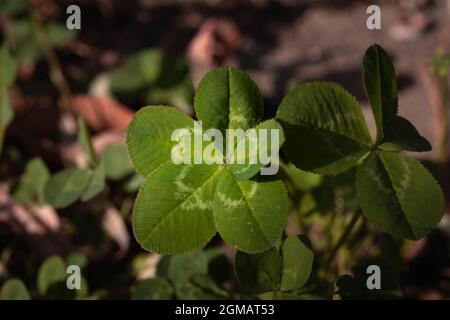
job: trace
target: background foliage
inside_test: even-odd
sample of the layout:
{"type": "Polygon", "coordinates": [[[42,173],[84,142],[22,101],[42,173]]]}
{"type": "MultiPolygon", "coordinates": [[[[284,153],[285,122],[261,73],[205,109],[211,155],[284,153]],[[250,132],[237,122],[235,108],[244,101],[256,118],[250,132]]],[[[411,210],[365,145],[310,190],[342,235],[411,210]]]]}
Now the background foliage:
{"type": "Polygon", "coordinates": [[[68,30],[65,25],[67,1],[20,0],[0,2],[0,299],[380,299],[449,297],[450,250],[448,212],[448,72],[449,68],[448,17],[445,1],[394,1],[386,6],[382,31],[367,31],[364,2],[304,1],[111,1],[82,1],[82,30],[68,30]],[[276,177],[262,177],[257,173],[261,166],[176,166],[170,163],[170,135],[175,128],[193,125],[194,118],[202,120],[204,128],[283,128],[280,170],[276,177]],[[372,291],[365,286],[367,265],[378,264],[382,271],[382,290],[372,291]],[[67,265],[77,264],[82,269],[82,290],[66,290],[67,265]],[[348,41],[341,42],[342,34],[349,34],[348,41]]]}

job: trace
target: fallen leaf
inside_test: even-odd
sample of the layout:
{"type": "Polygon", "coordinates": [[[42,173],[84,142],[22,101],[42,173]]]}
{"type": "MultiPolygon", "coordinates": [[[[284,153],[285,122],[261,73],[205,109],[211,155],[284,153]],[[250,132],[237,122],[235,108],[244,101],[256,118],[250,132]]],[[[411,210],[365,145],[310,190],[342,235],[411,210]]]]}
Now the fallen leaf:
{"type": "Polygon", "coordinates": [[[118,244],[119,250],[116,255],[118,258],[123,257],[126,253],[129,247],[130,241],[130,236],[126,227],[125,222],[119,211],[112,205],[108,205],[102,219],[102,226],[106,233],[118,244]]]}
{"type": "Polygon", "coordinates": [[[111,97],[107,96],[97,97],[86,95],[77,95],[73,97],[71,105],[74,113],[84,118],[89,127],[97,131],[112,130],[120,131],[124,132],[134,116],[134,112],[111,97]]]}
{"type": "Polygon", "coordinates": [[[204,74],[212,68],[223,65],[230,57],[238,47],[241,41],[239,32],[234,23],[230,21],[211,18],[204,22],[195,36],[189,44],[187,56],[190,63],[193,75],[194,83],[197,84],[204,74]]]}

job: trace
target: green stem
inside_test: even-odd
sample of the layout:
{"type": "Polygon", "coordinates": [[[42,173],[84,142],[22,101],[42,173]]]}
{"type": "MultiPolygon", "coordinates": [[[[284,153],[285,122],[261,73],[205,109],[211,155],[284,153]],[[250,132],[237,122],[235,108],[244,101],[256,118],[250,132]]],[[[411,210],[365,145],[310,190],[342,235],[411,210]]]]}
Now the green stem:
{"type": "Polygon", "coordinates": [[[63,140],[68,141],[72,141],[73,135],[73,129],[76,125],[75,117],[72,111],[72,93],[69,85],[64,76],[61,65],[59,61],[54,48],[47,34],[37,10],[32,3],[29,8],[29,14],[35,30],[37,40],[43,52],[45,58],[49,66],[49,73],[51,81],[58,91],[61,98],[61,119],[63,119],[60,123],[63,140]]]}
{"type": "Polygon", "coordinates": [[[333,261],[338,251],[341,247],[347,240],[352,230],[356,224],[361,215],[361,213],[360,209],[359,209],[354,212],[350,221],[344,230],[337,242],[334,246],[325,260],[324,265],[326,270],[327,269],[328,269],[333,261]]]}
{"type": "Polygon", "coordinates": [[[63,74],[61,65],[59,61],[55,51],[45,30],[38,12],[31,4],[30,11],[30,15],[34,25],[37,37],[38,42],[40,46],[49,65],[50,72],[50,76],[51,80],[59,92],[63,100],[63,108],[69,109],[69,107],[72,101],[72,94],[69,86],[63,74]]]}

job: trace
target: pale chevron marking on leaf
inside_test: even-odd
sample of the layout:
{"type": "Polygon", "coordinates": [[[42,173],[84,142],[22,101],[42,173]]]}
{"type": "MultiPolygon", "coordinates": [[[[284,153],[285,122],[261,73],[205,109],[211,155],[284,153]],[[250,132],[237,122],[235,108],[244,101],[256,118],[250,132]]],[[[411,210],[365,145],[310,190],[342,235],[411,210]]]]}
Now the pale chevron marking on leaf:
{"type": "Polygon", "coordinates": [[[218,198],[224,205],[227,209],[231,209],[241,207],[245,205],[245,203],[243,200],[243,199],[234,200],[230,198],[223,193],[222,192],[218,192],[217,194],[218,198]]]}
{"type": "Polygon", "coordinates": [[[183,180],[186,178],[188,171],[191,167],[190,166],[186,166],[182,168],[179,174],[176,178],[174,182],[177,187],[175,194],[175,198],[178,199],[184,198],[185,193],[193,193],[193,198],[190,196],[186,202],[182,203],[181,208],[185,210],[191,210],[195,209],[206,210],[212,208],[212,201],[203,201],[200,196],[195,190],[195,189],[187,185],[183,180]],[[195,201],[191,200],[195,198],[195,201]]]}
{"type": "Polygon", "coordinates": [[[229,121],[232,122],[243,124],[247,124],[247,120],[242,114],[238,114],[232,113],[229,118],[229,121]]]}
{"type": "Polygon", "coordinates": [[[185,184],[183,180],[185,179],[189,169],[192,167],[188,166],[184,166],[174,181],[175,184],[177,188],[175,192],[175,198],[178,199],[183,198],[185,193],[192,193],[194,189],[186,184],[185,184]]]}
{"type": "MultiPolygon", "coordinates": [[[[170,210],[164,217],[157,222],[144,238],[142,242],[142,243],[146,243],[151,236],[160,228],[163,222],[170,218],[173,213],[179,208],[183,206],[184,202],[181,202],[170,210]]],[[[220,169],[216,171],[203,182],[203,184],[195,188],[192,188],[192,192],[196,192],[201,189],[205,185],[219,173],[221,172],[221,169],[220,169]]]]}
{"type": "Polygon", "coordinates": [[[404,158],[401,158],[401,164],[404,170],[404,172],[402,176],[403,178],[400,182],[400,187],[397,191],[397,195],[399,199],[403,199],[405,195],[406,190],[409,188],[411,181],[411,170],[408,164],[404,158]]]}
{"type": "Polygon", "coordinates": [[[259,222],[257,217],[255,214],[255,210],[252,206],[249,200],[250,200],[246,195],[243,190],[241,184],[240,185],[237,181],[237,185],[240,190],[242,195],[243,195],[246,205],[248,206],[251,217],[254,219],[255,223],[255,225],[261,232],[266,239],[269,244],[270,242],[270,241],[261,226],[260,222],[259,222]]]}
{"type": "Polygon", "coordinates": [[[251,185],[251,189],[250,190],[247,194],[247,199],[249,199],[253,198],[256,194],[257,188],[258,190],[258,185],[256,183],[252,183],[251,185]]]}
{"type": "Polygon", "coordinates": [[[373,169],[366,169],[365,167],[365,170],[368,174],[372,180],[382,192],[389,195],[393,195],[393,194],[392,190],[384,185],[382,179],[379,177],[377,172],[373,169]]]}
{"type": "MultiPolygon", "coordinates": [[[[369,176],[371,180],[375,183],[379,190],[378,191],[383,193],[392,200],[392,204],[395,208],[396,209],[401,210],[401,208],[393,189],[387,187],[383,184],[383,180],[379,177],[377,172],[373,169],[365,169],[369,176]]],[[[393,216],[390,217],[391,223],[395,223],[396,218],[393,216]]]]}
{"type": "Polygon", "coordinates": [[[250,166],[250,164],[247,165],[247,166],[240,168],[242,169],[236,170],[235,169],[234,174],[238,174],[237,175],[242,173],[246,171],[250,166]]]}
{"type": "Polygon", "coordinates": [[[214,203],[210,200],[203,200],[198,193],[194,193],[192,197],[188,198],[188,200],[181,205],[181,209],[186,210],[195,210],[193,209],[205,210],[212,209],[214,203]]]}
{"type": "Polygon", "coordinates": [[[182,163],[184,156],[184,149],[183,152],[176,153],[172,153],[171,155],[172,157],[172,161],[178,163],[182,163]]]}

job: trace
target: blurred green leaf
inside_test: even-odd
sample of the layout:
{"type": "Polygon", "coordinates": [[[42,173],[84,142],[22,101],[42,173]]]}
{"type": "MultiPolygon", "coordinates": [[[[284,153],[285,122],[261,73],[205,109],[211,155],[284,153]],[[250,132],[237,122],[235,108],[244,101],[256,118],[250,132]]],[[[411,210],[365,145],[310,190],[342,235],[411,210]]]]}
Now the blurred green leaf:
{"type": "MultiPolygon", "coordinates": [[[[169,87],[159,87],[158,83],[147,90],[147,94],[146,98],[147,104],[152,105],[169,105],[173,106],[187,114],[191,114],[194,97],[194,89],[190,74],[189,74],[187,69],[185,73],[184,79],[177,83],[176,83],[169,87]]],[[[169,71],[168,74],[174,74],[169,71]]]]}
{"type": "Polygon", "coordinates": [[[141,175],[137,174],[135,174],[130,177],[130,178],[126,180],[123,187],[125,192],[129,193],[133,193],[137,191],[141,186],[144,181],[144,179],[141,175]]]}
{"type": "Polygon", "coordinates": [[[240,284],[248,292],[257,294],[267,292],[279,290],[282,265],[281,257],[276,247],[269,250],[262,253],[254,254],[248,254],[238,251],[236,254],[235,262],[236,274],[240,284]]]}
{"type": "MultiPolygon", "coordinates": [[[[187,254],[183,254],[174,256],[163,256],[161,260],[159,261],[157,269],[157,277],[168,277],[175,285],[179,294],[181,289],[186,295],[188,290],[195,282],[193,278],[200,275],[207,277],[209,279],[203,279],[209,284],[204,286],[210,286],[218,288],[217,284],[221,284],[229,279],[231,266],[227,258],[220,249],[208,249],[204,251],[198,251],[187,254]],[[214,285],[211,284],[210,281],[213,281],[214,285]]],[[[203,281],[200,278],[199,283],[203,281]]]]}
{"type": "MultiPolygon", "coordinates": [[[[288,291],[297,290],[303,287],[309,279],[311,273],[313,262],[313,253],[309,239],[305,235],[287,237],[281,247],[281,253],[276,247],[262,253],[254,254],[247,254],[239,251],[236,253],[235,264],[236,274],[239,282],[245,290],[251,293],[259,294],[271,292],[271,294],[261,296],[271,299],[282,291],[288,291]]],[[[299,297],[293,295],[292,299],[298,299],[299,297]]]]}
{"type": "Polygon", "coordinates": [[[50,21],[43,26],[46,32],[50,42],[54,47],[59,48],[72,41],[77,36],[78,32],[77,30],[69,30],[64,22],[50,21]]]}
{"type": "MultiPolygon", "coordinates": [[[[58,300],[65,300],[82,299],[86,297],[88,293],[88,284],[85,278],[81,275],[80,282],[80,289],[68,289],[66,281],[70,275],[66,273],[66,264],[62,258],[58,256],[51,256],[42,263],[39,269],[37,279],[37,285],[39,294],[47,299],[58,300]]],[[[76,258],[81,264],[82,262],[80,257],[70,257],[73,263],[76,258]]]]}
{"type": "Polygon", "coordinates": [[[91,135],[89,131],[83,118],[79,118],[78,121],[78,140],[89,161],[91,167],[95,167],[97,164],[97,156],[93,147],[91,139],[91,135]]]}
{"type": "Polygon", "coordinates": [[[132,298],[134,300],[169,300],[173,298],[174,291],[171,285],[166,279],[162,278],[155,278],[153,279],[147,279],[139,282],[136,286],[133,291],[132,298]]]}
{"type": "Polygon", "coordinates": [[[33,29],[32,23],[30,19],[25,18],[23,19],[17,19],[13,20],[7,30],[8,38],[14,39],[15,43],[15,48],[16,58],[19,63],[32,63],[41,56],[40,48],[36,38],[36,35],[33,29]]]}
{"type": "Polygon", "coordinates": [[[297,168],[291,163],[290,163],[283,167],[282,167],[292,183],[295,188],[301,191],[309,191],[317,187],[321,184],[323,180],[323,176],[316,174],[304,171],[297,168]]]}
{"type": "Polygon", "coordinates": [[[32,158],[27,164],[25,168],[25,172],[20,181],[18,185],[14,190],[12,195],[17,202],[24,203],[28,203],[31,201],[36,201],[41,205],[44,201],[44,188],[50,176],[49,170],[41,158],[32,158]]]}
{"type": "Polygon", "coordinates": [[[76,265],[80,267],[80,269],[81,269],[85,268],[88,262],[88,259],[86,255],[79,253],[74,252],[74,253],[69,254],[66,259],[67,263],[67,265],[76,265]]]}
{"type": "Polygon", "coordinates": [[[9,90],[11,86],[14,82],[16,75],[16,63],[14,59],[11,55],[8,49],[4,44],[0,48],[0,121],[1,141],[0,146],[3,141],[3,136],[5,128],[11,121],[14,115],[14,111],[11,105],[9,94],[9,90]]]}
{"type": "Polygon", "coordinates": [[[38,272],[37,281],[37,285],[40,295],[45,296],[51,298],[58,298],[60,292],[66,284],[66,267],[64,262],[62,258],[58,256],[51,256],[44,261],[40,267],[38,272]]]}
{"type": "Polygon", "coordinates": [[[0,2],[0,13],[3,14],[9,15],[13,15],[24,12],[26,11],[29,3],[29,0],[15,0],[13,1],[4,1],[0,2]]]}
{"type": "Polygon", "coordinates": [[[284,291],[288,291],[302,288],[306,283],[310,276],[313,264],[313,258],[314,256],[309,239],[304,236],[289,236],[284,242],[282,246],[282,253],[283,265],[280,290],[284,291]]]}
{"type": "MultiPolygon", "coordinates": [[[[38,42],[34,23],[29,18],[13,19],[7,29],[7,34],[8,38],[14,39],[15,47],[15,57],[19,63],[33,63],[42,56],[42,51],[38,42]]],[[[77,30],[68,30],[64,22],[52,21],[44,24],[44,30],[50,42],[54,47],[59,48],[70,42],[72,40],[77,36],[77,30]]]]}
{"type": "Polygon", "coordinates": [[[220,300],[225,299],[230,297],[225,290],[219,286],[218,286],[216,282],[207,275],[193,275],[189,280],[189,287],[183,288],[182,290],[178,290],[177,294],[180,299],[193,300],[220,300]]]}
{"type": "Polygon", "coordinates": [[[208,261],[206,255],[201,251],[192,252],[192,253],[176,255],[171,257],[169,266],[168,271],[168,276],[177,288],[185,287],[188,283],[188,281],[192,276],[200,274],[207,274],[208,270],[208,261]]]}
{"type": "Polygon", "coordinates": [[[89,288],[88,283],[85,277],[81,276],[80,283],[80,289],[76,289],[70,290],[71,292],[70,296],[77,300],[82,300],[87,298],[89,292],[89,288]]]}
{"type": "Polygon", "coordinates": [[[150,48],[138,52],[128,57],[123,64],[112,72],[110,86],[111,91],[117,95],[122,96],[144,96],[147,103],[151,105],[172,105],[184,112],[190,114],[192,109],[194,90],[188,67],[184,59],[177,57],[172,57],[163,53],[160,49],[150,48]]]}
{"type": "Polygon", "coordinates": [[[0,88],[0,130],[5,130],[5,128],[12,120],[14,115],[14,111],[11,105],[11,102],[9,96],[9,90],[5,88],[0,88]]]}
{"type": "Polygon", "coordinates": [[[26,287],[23,282],[19,279],[10,279],[4,283],[0,291],[0,300],[30,300],[30,296],[26,287]]]}
{"type": "Polygon", "coordinates": [[[88,170],[76,169],[67,169],[57,173],[50,177],[44,188],[45,201],[56,208],[63,208],[68,206],[80,198],[89,182],[90,174],[88,170]]]}
{"type": "Polygon", "coordinates": [[[102,155],[102,159],[104,163],[105,173],[107,178],[111,180],[121,180],[135,171],[128,157],[126,146],[122,144],[114,144],[109,146],[108,146],[102,155]]]}
{"type": "Polygon", "coordinates": [[[220,259],[222,257],[220,250],[210,250],[193,252],[188,254],[184,254],[172,256],[164,256],[158,266],[157,276],[161,276],[168,277],[174,285],[176,289],[176,296],[180,299],[222,299],[226,296],[226,292],[218,286],[216,281],[218,273],[214,268],[219,267],[224,267],[218,265],[219,262],[228,264],[228,261],[220,259]],[[214,275],[214,279],[207,273],[209,272],[214,275]]]}
{"type": "Polygon", "coordinates": [[[173,256],[163,255],[159,261],[157,267],[156,272],[156,276],[159,277],[168,277],[171,258],[173,256]]]}
{"type": "Polygon", "coordinates": [[[13,84],[16,77],[16,63],[13,57],[5,45],[1,45],[0,48],[0,88],[5,89],[9,88],[13,84]]]}
{"type": "Polygon", "coordinates": [[[90,171],[90,175],[89,180],[85,189],[81,197],[81,201],[87,201],[91,199],[104,190],[105,186],[105,171],[104,160],[102,159],[98,162],[97,167],[90,171]]]}
{"type": "Polygon", "coordinates": [[[160,76],[163,63],[163,53],[158,49],[146,49],[128,57],[124,64],[115,70],[111,75],[110,89],[114,92],[124,92],[138,90],[150,85],[157,81],[160,76]]]}

